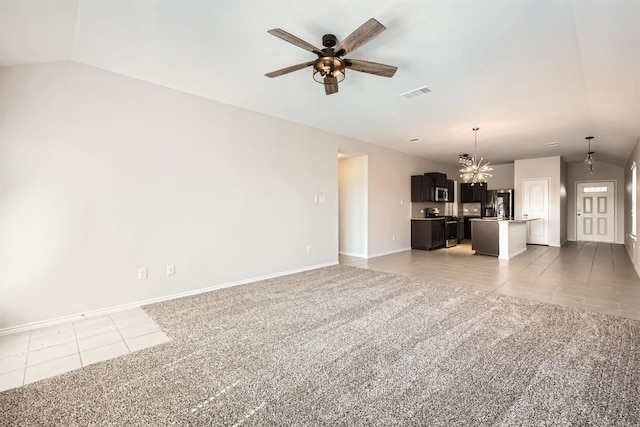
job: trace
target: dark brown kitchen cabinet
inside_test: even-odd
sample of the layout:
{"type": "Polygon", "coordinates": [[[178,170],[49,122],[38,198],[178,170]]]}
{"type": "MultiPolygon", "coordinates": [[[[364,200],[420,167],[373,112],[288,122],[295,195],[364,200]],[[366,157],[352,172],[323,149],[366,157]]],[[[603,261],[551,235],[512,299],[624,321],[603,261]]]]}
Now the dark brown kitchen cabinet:
{"type": "Polygon", "coordinates": [[[411,202],[430,202],[434,201],[435,193],[434,178],[428,175],[416,175],[411,177],[411,202]]]}
{"type": "Polygon", "coordinates": [[[465,228],[464,219],[462,218],[458,218],[457,229],[457,233],[458,243],[461,243],[465,237],[465,228]]]}
{"type": "Polygon", "coordinates": [[[481,185],[479,184],[472,185],[471,183],[462,183],[461,186],[461,203],[477,202],[484,203],[486,200],[486,184],[481,185]]]}
{"type": "Polygon", "coordinates": [[[428,220],[411,220],[411,245],[412,249],[419,249],[428,250],[444,246],[445,240],[445,220],[444,219],[428,220]]]}
{"type": "Polygon", "coordinates": [[[473,188],[470,184],[464,183],[463,182],[460,186],[461,189],[460,194],[460,202],[465,203],[469,202],[473,202],[473,188]]]}
{"type": "Polygon", "coordinates": [[[464,218],[464,239],[468,239],[468,240],[472,238],[472,233],[471,222],[469,217],[465,217],[467,218],[464,218]]]}
{"type": "Polygon", "coordinates": [[[437,172],[432,172],[424,174],[433,178],[434,182],[434,186],[437,187],[446,188],[447,186],[447,179],[446,174],[437,172]]]}
{"type": "Polygon", "coordinates": [[[446,186],[448,190],[448,202],[453,202],[455,201],[454,194],[454,188],[455,184],[453,180],[447,180],[447,186],[446,186]]]}

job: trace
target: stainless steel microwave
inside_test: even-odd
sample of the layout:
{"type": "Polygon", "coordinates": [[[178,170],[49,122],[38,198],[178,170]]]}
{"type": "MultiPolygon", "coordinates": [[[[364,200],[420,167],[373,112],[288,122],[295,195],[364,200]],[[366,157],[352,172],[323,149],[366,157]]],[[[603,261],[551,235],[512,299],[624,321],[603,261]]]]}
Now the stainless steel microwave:
{"type": "Polygon", "coordinates": [[[443,187],[435,187],[435,201],[438,202],[445,202],[449,200],[448,195],[448,189],[443,187]]]}

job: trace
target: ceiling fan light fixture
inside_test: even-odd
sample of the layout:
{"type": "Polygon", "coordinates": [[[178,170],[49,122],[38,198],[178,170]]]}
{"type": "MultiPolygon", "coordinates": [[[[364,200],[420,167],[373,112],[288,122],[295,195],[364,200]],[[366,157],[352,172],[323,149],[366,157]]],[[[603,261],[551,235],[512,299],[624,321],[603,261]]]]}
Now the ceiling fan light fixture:
{"type": "Polygon", "coordinates": [[[313,66],[313,80],[324,85],[326,95],[330,95],[338,92],[338,84],[344,80],[346,67],[356,71],[389,78],[395,74],[397,67],[379,63],[357,59],[342,58],[345,54],[352,53],[358,48],[371,40],[387,28],[373,18],[371,18],[355,30],[338,44],[336,36],[332,34],[325,34],[322,39],[324,49],[319,48],[279,28],[268,30],[269,33],[307,51],[316,54],[318,59],[286,67],[266,74],[266,77],[273,78],[312,66],[313,66]]]}
{"type": "Polygon", "coordinates": [[[324,85],[325,81],[325,77],[330,76],[336,78],[338,83],[342,82],[345,78],[345,71],[346,65],[344,61],[337,57],[324,56],[318,58],[313,65],[314,70],[313,73],[313,80],[324,85]]]}

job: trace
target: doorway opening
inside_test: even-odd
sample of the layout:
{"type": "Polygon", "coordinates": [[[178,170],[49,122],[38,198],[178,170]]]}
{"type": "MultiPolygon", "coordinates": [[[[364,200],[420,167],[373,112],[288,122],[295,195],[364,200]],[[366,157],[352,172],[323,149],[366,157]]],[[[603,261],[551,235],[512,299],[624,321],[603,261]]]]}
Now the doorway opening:
{"type": "Polygon", "coordinates": [[[338,192],[339,218],[338,223],[339,243],[338,254],[364,258],[368,257],[368,155],[338,153],[338,160],[338,192]]]}

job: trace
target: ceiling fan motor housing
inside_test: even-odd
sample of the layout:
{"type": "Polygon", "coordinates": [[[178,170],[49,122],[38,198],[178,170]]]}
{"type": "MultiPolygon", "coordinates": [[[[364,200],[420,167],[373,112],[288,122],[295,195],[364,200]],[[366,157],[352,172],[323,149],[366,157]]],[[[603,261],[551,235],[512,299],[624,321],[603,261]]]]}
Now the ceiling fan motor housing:
{"type": "Polygon", "coordinates": [[[322,39],[322,43],[324,47],[329,48],[333,48],[337,43],[337,39],[335,35],[331,34],[325,34],[322,39]]]}

